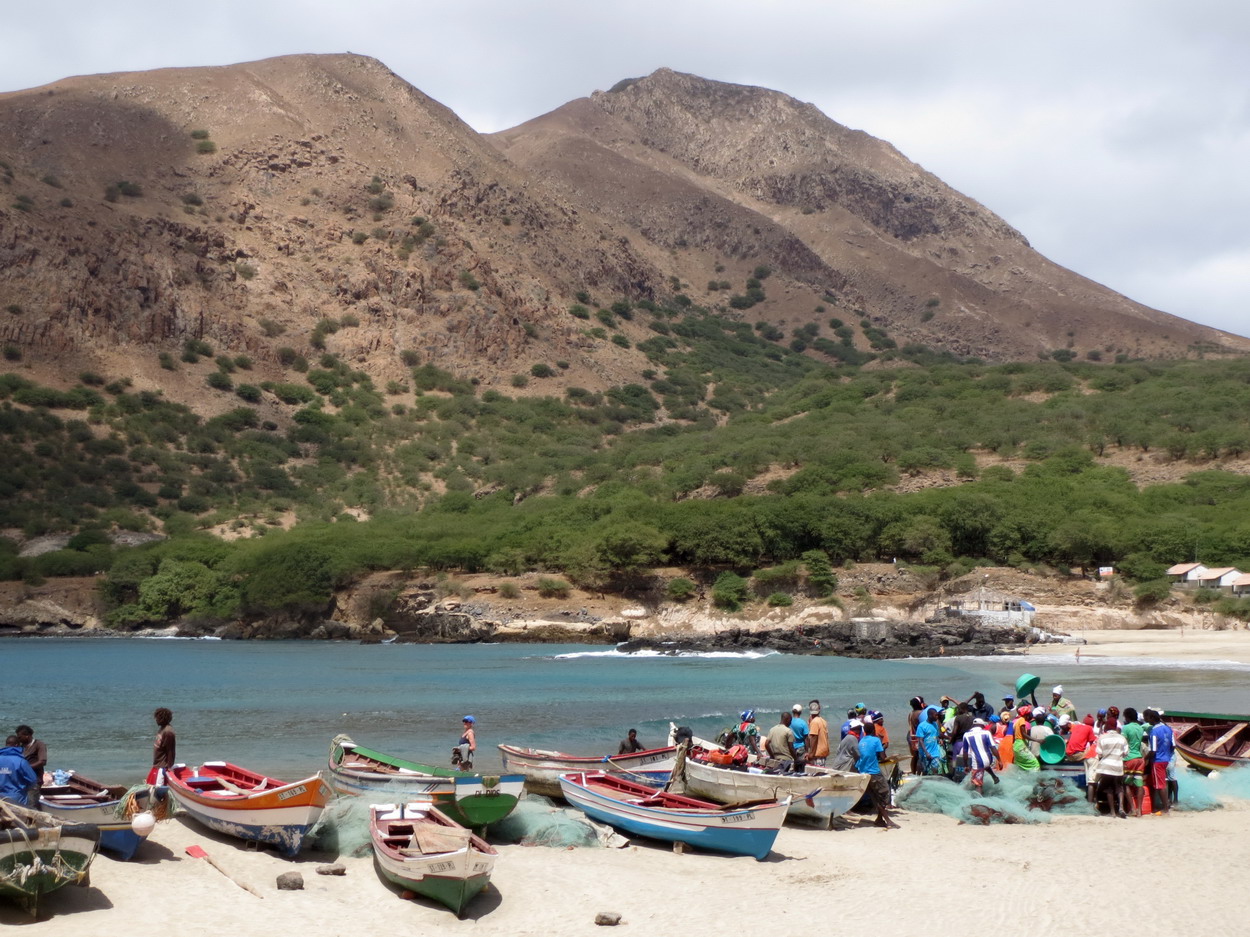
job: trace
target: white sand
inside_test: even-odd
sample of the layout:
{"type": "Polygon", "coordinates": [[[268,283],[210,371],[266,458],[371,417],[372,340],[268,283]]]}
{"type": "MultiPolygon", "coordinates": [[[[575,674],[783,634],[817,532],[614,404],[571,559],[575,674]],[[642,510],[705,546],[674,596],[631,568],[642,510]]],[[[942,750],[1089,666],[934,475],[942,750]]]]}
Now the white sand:
{"type": "Polygon", "coordinates": [[[1185,629],[1181,630],[1106,630],[1074,631],[1073,635],[1085,638],[1087,645],[1037,645],[1032,650],[1033,654],[1075,656],[1078,650],[1081,656],[1134,657],[1176,660],[1205,660],[1250,663],[1250,630],[1226,630],[1222,631],[1185,629]]]}

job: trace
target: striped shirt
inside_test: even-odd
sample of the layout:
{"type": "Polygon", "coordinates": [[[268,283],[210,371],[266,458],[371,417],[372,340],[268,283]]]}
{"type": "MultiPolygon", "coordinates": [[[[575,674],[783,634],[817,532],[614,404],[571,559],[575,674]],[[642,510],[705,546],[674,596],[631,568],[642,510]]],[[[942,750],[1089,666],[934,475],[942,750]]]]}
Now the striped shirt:
{"type": "Polygon", "coordinates": [[[972,767],[979,770],[992,767],[996,758],[997,747],[990,732],[983,727],[977,726],[967,732],[963,739],[965,752],[968,756],[972,767]]]}
{"type": "Polygon", "coordinates": [[[1099,759],[1095,773],[1110,776],[1124,776],[1124,761],[1128,751],[1128,744],[1125,738],[1115,728],[1110,728],[1099,736],[1096,743],[1096,749],[1099,759]]]}

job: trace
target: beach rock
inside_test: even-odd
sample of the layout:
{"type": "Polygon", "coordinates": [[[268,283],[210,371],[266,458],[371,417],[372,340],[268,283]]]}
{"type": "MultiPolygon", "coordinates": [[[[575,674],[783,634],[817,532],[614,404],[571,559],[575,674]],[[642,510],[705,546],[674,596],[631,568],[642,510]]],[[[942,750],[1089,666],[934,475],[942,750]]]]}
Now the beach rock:
{"type": "Polygon", "coordinates": [[[594,919],[594,924],[602,926],[615,926],[620,924],[622,915],[614,912],[598,912],[594,919]]]}
{"type": "Polygon", "coordinates": [[[279,875],[276,880],[276,885],[279,890],[304,890],[304,881],[301,873],[296,871],[288,871],[279,875]]]}
{"type": "Polygon", "coordinates": [[[346,867],[343,863],[337,862],[335,863],[318,866],[315,871],[320,875],[346,876],[346,867]]]}

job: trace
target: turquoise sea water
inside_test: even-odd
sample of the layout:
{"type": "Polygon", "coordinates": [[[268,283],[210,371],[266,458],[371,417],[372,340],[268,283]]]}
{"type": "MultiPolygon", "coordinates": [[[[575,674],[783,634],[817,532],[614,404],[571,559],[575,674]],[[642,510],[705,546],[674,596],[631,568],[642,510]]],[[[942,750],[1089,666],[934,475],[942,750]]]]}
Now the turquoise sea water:
{"type": "Polygon", "coordinates": [[[174,710],[180,761],[228,760],[280,777],[302,776],[323,767],[330,738],[342,731],[369,747],[434,764],[446,764],[466,712],[478,717],[479,769],[498,768],[497,742],[562,749],[587,755],[613,751],[627,729],[636,726],[645,744],[661,744],[670,720],[690,726],[700,735],[714,735],[746,708],[757,709],[764,729],[791,704],[820,698],[831,722],[840,722],[847,708],[861,701],[886,713],[893,734],[903,725],[909,697],[918,693],[933,701],[943,693],[962,698],[979,689],[996,702],[1023,671],[1041,676],[1045,693],[1058,681],[1082,713],[1110,705],[1250,713],[1250,666],[1225,662],[1188,662],[1176,664],[1113,658],[1070,659],[1044,656],[880,661],[782,655],[677,657],[621,654],[578,646],[526,645],[363,645],[327,642],[244,642],[120,639],[22,639],[0,640],[4,676],[0,729],[29,722],[50,748],[50,767],[71,768],[103,781],[132,784],[146,772],[155,726],[150,713],[162,704],[174,710]]]}

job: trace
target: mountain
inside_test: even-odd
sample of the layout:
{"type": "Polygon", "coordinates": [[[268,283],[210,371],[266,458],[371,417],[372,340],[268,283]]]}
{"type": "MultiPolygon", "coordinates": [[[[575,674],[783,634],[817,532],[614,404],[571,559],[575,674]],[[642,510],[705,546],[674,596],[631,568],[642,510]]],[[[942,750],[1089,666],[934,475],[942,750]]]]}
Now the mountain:
{"type": "Polygon", "coordinates": [[[287,377],[292,358],[329,351],[382,380],[402,380],[411,361],[432,362],[487,387],[517,385],[533,366],[562,362],[554,384],[604,388],[634,380],[647,361],[632,345],[652,334],[638,321],[611,319],[612,337],[567,311],[578,295],[592,308],[616,301],[695,304],[746,321],[766,323],[779,341],[804,328],[816,360],[837,363],[839,346],[865,352],[912,344],[1000,361],[1049,354],[1167,357],[1250,349],[1250,341],[1151,310],[1045,260],[1009,225],[880,142],[778,92],[713,82],[664,69],[569,104],[512,130],[485,138],[374,59],[353,55],[298,55],[233,66],[80,77],[0,96],[0,306],[0,344],[38,376],[65,383],[83,368],[121,376],[213,413],[229,401],[204,397],[202,384],[159,363],[193,340],[251,360],[265,378],[287,377]],[[846,322],[837,344],[827,337],[834,317],[846,322]],[[761,267],[773,273],[765,290],[754,275],[761,267]],[[861,320],[877,331],[863,334],[849,325],[861,320]]]}

